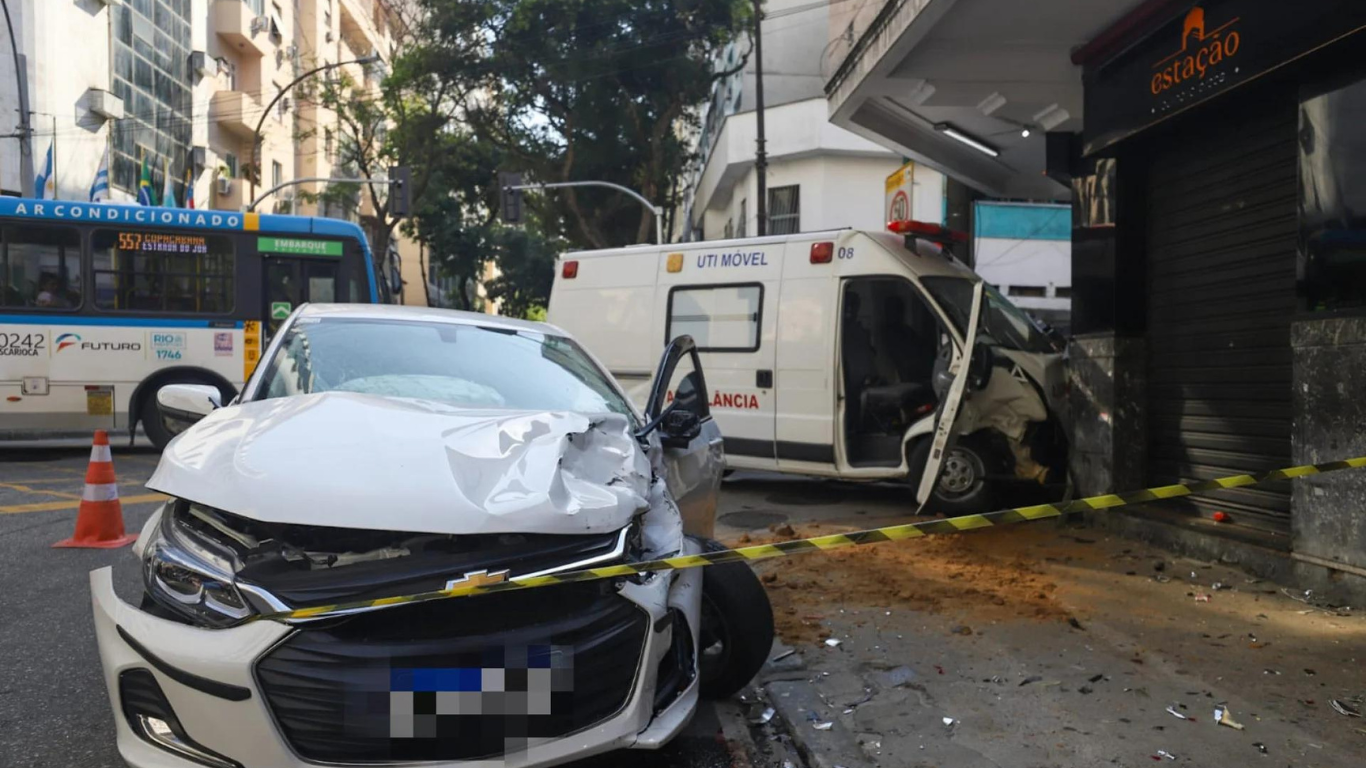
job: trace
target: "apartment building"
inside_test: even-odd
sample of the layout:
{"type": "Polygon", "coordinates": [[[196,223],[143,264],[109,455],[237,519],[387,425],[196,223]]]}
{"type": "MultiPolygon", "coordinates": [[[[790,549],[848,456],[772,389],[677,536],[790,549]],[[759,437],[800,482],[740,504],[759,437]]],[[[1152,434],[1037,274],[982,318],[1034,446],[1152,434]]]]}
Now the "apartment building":
{"type": "MultiPolygon", "coordinates": [[[[328,75],[345,74],[362,88],[376,90],[401,41],[395,0],[124,0],[117,2],[8,1],[29,90],[34,167],[41,167],[51,147],[55,161],[55,196],[84,201],[102,159],[110,165],[110,200],[134,202],[144,160],[159,198],[168,175],[176,203],[184,206],[189,187],[198,208],[239,210],[277,184],[301,177],[356,177],[356,170],[337,164],[338,116],[315,104],[306,83],[293,83],[315,68],[335,65],[328,75]],[[377,55],[379,60],[365,65],[356,62],[377,55]]],[[[342,217],[375,226],[367,194],[332,204],[307,203],[304,195],[321,191],[324,185],[311,183],[285,189],[261,201],[261,211],[342,217]]],[[[378,254],[397,297],[410,303],[426,303],[424,264],[416,245],[398,238],[390,254],[378,254]]],[[[12,56],[0,56],[0,135],[17,127],[18,93],[12,56]]],[[[0,192],[18,195],[23,189],[18,140],[0,138],[0,192]]]]}
{"type": "MultiPolygon", "coordinates": [[[[779,234],[844,227],[882,229],[884,180],[902,164],[901,155],[829,122],[819,59],[811,54],[825,46],[828,8],[797,0],[769,0],[762,25],[767,156],[766,196],[769,234],[779,234]]],[[[748,39],[741,39],[722,51],[716,64],[718,72],[734,72],[716,83],[695,138],[698,156],[674,222],[674,240],[700,240],[758,235],[757,174],[755,167],[757,70],[748,39]]],[[[943,178],[927,168],[918,178],[932,204],[921,205],[919,214],[940,220],[943,178]]]]}

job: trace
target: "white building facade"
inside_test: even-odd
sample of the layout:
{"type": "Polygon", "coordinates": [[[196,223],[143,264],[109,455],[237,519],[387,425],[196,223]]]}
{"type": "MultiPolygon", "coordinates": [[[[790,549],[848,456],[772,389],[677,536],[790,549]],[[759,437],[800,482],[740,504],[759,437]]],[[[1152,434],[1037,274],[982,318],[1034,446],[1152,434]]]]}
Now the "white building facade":
{"type": "MultiPolygon", "coordinates": [[[[829,122],[820,63],[811,53],[825,45],[829,10],[796,0],[774,0],[766,4],[763,27],[768,234],[779,234],[846,227],[879,230],[885,226],[883,201],[885,179],[903,164],[898,154],[829,122]]],[[[744,60],[749,41],[739,41],[724,51],[716,65],[720,71],[739,70],[718,82],[704,114],[697,141],[698,163],[692,171],[674,226],[674,240],[697,240],[758,235],[755,88],[755,62],[752,53],[744,60]]],[[[943,176],[928,169],[916,177],[931,199],[943,199],[943,176]]],[[[916,212],[917,217],[940,223],[943,206],[931,204],[916,212]]]]}

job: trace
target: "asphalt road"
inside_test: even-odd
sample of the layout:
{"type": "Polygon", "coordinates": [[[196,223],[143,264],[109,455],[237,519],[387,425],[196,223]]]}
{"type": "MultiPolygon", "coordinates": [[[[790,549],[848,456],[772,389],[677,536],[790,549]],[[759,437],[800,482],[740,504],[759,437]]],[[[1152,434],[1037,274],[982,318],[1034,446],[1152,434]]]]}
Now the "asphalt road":
{"type": "MultiPolygon", "coordinates": [[[[0,448],[0,654],[0,767],[121,767],[114,741],[112,713],[99,666],[88,594],[88,572],[107,565],[114,565],[116,589],[134,603],[141,583],[130,549],[53,549],[50,545],[72,534],[89,454],[88,448],[0,448]]],[[[722,718],[736,719],[727,709],[704,705],[688,730],[661,752],[626,751],[584,762],[583,768],[634,768],[653,765],[671,768],[722,768],[736,764],[720,734],[722,718]]],[[[156,507],[159,497],[142,486],[156,466],[158,455],[152,448],[114,446],[114,457],[127,530],[137,532],[156,507]]]]}

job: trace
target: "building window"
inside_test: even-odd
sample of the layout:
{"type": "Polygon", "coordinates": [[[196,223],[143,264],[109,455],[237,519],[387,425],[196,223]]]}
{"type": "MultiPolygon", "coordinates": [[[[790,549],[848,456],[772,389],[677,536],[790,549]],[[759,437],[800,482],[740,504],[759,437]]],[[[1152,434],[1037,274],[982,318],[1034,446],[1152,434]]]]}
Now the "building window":
{"type": "Polygon", "coordinates": [[[684,334],[692,336],[700,351],[719,352],[752,352],[759,349],[762,299],[763,290],[760,284],[722,285],[693,288],[674,288],[669,295],[666,337],[672,339],[684,334]]]}
{"type": "Polygon", "coordinates": [[[1041,286],[1023,286],[1013,285],[1009,287],[1009,295],[1020,297],[1046,297],[1047,293],[1046,288],[1041,286]]]}
{"type": "Polygon", "coordinates": [[[334,134],[331,128],[329,127],[324,129],[324,153],[326,158],[330,160],[334,158],[334,134]]]}
{"type": "Polygon", "coordinates": [[[80,257],[80,237],[76,230],[67,228],[23,226],[3,228],[3,242],[0,246],[0,306],[32,308],[71,309],[81,306],[82,287],[80,257]]]}
{"type": "Polygon", "coordinates": [[[1069,286],[1057,286],[1054,290],[1054,298],[1071,298],[1072,294],[1072,288],[1069,286]]]}
{"type": "Polygon", "coordinates": [[[272,161],[272,187],[277,186],[283,183],[283,171],[281,163],[277,161],[272,161]]]}
{"type": "Polygon", "coordinates": [[[738,238],[743,238],[747,236],[747,199],[742,198],[740,202],[738,216],[738,223],[735,228],[734,236],[738,238]]]}
{"type": "Polygon", "coordinates": [[[1350,310],[1359,313],[1366,308],[1366,225],[1361,216],[1366,207],[1366,136],[1360,129],[1366,114],[1366,79],[1348,85],[1302,99],[1299,112],[1299,235],[1298,254],[1300,282],[1299,289],[1305,309],[1312,311],[1350,310]]]}
{"type": "Polygon", "coordinates": [[[800,224],[800,208],[799,185],[776,187],[768,189],[768,215],[769,223],[767,234],[774,235],[793,234],[801,231],[800,224]]]}
{"type": "Polygon", "coordinates": [[[723,232],[723,237],[726,239],[730,239],[734,237],[734,229],[733,220],[727,220],[723,232]]]}
{"type": "Polygon", "coordinates": [[[92,272],[95,288],[95,305],[101,309],[121,311],[143,311],[206,314],[227,314],[233,309],[234,285],[232,242],[227,236],[188,233],[166,233],[131,230],[96,230],[92,235],[92,272]]]}
{"type": "Polygon", "coordinates": [[[223,163],[227,170],[227,174],[229,178],[237,178],[239,174],[239,161],[236,155],[232,153],[226,153],[223,157],[223,163]]]}
{"type": "Polygon", "coordinates": [[[183,199],[184,172],[189,162],[192,126],[196,117],[192,114],[192,72],[188,71],[191,48],[191,4],[182,0],[141,0],[110,5],[110,89],[125,102],[126,117],[110,123],[110,184],[132,195],[137,192],[141,165],[140,148],[144,148],[147,165],[158,179],[168,165],[177,199],[183,199]]]}

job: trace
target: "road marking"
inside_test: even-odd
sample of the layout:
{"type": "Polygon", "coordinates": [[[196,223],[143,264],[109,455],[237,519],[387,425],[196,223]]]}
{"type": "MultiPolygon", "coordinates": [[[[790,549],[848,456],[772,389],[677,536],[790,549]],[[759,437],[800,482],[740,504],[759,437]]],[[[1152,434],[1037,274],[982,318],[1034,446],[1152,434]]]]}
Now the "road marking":
{"type": "Polygon", "coordinates": [[[59,491],[36,489],[20,484],[4,482],[0,482],[0,488],[5,488],[25,493],[55,496],[61,498],[80,500],[81,496],[77,494],[59,491]]]}
{"type": "MultiPolygon", "coordinates": [[[[65,510],[78,508],[80,504],[80,498],[75,496],[75,500],[36,503],[4,506],[0,506],[0,514],[11,514],[65,510]]],[[[156,502],[165,500],[170,497],[160,493],[141,494],[120,499],[121,503],[125,505],[156,502]]]]}

